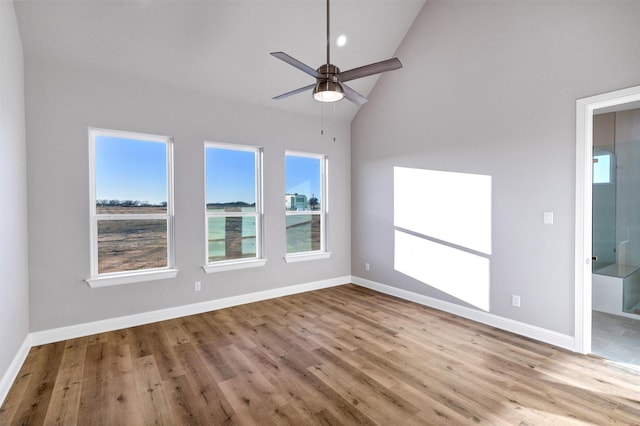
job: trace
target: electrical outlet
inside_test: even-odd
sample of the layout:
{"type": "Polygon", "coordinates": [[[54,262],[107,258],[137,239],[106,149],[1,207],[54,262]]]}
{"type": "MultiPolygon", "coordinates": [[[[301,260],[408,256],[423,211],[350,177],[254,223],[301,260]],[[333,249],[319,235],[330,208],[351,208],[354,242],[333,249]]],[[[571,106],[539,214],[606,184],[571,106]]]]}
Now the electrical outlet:
{"type": "Polygon", "coordinates": [[[199,292],[197,291],[201,291],[201,283],[200,281],[196,281],[194,285],[194,291],[199,292]]]}
{"type": "Polygon", "coordinates": [[[365,263],[365,270],[368,271],[370,270],[370,265],[369,263],[365,263]]]}
{"type": "Polygon", "coordinates": [[[516,295],[512,295],[512,306],[517,307],[521,307],[521,300],[520,296],[516,295]]]}

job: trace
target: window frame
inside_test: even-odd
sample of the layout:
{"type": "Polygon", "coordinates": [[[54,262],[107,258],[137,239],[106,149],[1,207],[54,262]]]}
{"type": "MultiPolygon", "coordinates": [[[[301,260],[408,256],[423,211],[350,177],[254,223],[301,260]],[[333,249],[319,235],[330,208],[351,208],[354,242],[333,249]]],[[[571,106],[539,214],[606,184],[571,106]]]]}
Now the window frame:
{"type": "Polygon", "coordinates": [[[86,281],[92,288],[155,280],[166,279],[175,277],[178,271],[175,267],[175,243],[174,230],[175,226],[174,203],[173,145],[173,138],[168,136],[153,135],[134,132],[93,128],[88,128],[89,146],[90,203],[90,248],[91,276],[86,281]],[[98,214],[96,206],[96,151],[95,142],[97,136],[104,136],[166,144],[167,199],[166,213],[111,214],[98,214]],[[166,267],[104,273],[99,273],[98,242],[98,222],[102,220],[154,220],[152,219],[167,220],[167,263],[166,267]]]}
{"type": "Polygon", "coordinates": [[[328,249],[328,237],[329,197],[328,185],[329,187],[328,170],[328,166],[329,160],[327,154],[322,154],[287,150],[285,153],[285,185],[284,196],[286,197],[287,193],[286,170],[286,160],[288,156],[291,156],[316,159],[320,160],[320,195],[321,197],[320,210],[295,211],[287,210],[284,203],[285,217],[285,254],[284,259],[286,263],[292,263],[296,262],[329,258],[332,254],[328,249]],[[300,216],[303,215],[320,215],[320,249],[302,252],[290,253],[287,252],[287,242],[286,219],[289,216],[300,216]]]}
{"type": "Polygon", "coordinates": [[[263,198],[263,148],[258,146],[207,141],[204,141],[204,156],[203,160],[204,164],[204,220],[205,224],[204,229],[205,232],[204,237],[204,263],[203,270],[207,273],[211,273],[248,268],[261,267],[266,264],[267,260],[264,254],[264,221],[263,198]],[[206,153],[209,148],[248,152],[253,152],[255,155],[255,200],[256,205],[255,212],[233,212],[233,214],[225,212],[211,212],[207,211],[207,166],[206,161],[207,157],[206,153]],[[227,216],[239,217],[255,217],[256,229],[256,256],[249,258],[228,259],[215,261],[209,261],[209,244],[208,240],[209,230],[209,218],[214,217],[229,217],[227,216]]]}

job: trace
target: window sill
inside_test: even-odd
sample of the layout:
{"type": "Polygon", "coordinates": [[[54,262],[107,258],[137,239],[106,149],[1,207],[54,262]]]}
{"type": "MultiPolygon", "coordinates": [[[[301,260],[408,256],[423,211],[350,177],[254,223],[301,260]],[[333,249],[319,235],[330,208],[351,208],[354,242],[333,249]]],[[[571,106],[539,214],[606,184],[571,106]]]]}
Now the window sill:
{"type": "Polygon", "coordinates": [[[307,253],[286,255],[284,259],[286,263],[293,263],[297,262],[314,260],[325,259],[329,258],[331,256],[331,252],[311,252],[307,253]]]}
{"type": "Polygon", "coordinates": [[[102,276],[91,278],[86,280],[90,287],[94,288],[110,286],[156,280],[167,279],[176,277],[178,270],[176,269],[164,269],[162,270],[158,270],[142,272],[136,272],[124,274],[102,276]]]}
{"type": "Polygon", "coordinates": [[[225,262],[221,262],[211,263],[206,265],[201,268],[207,273],[212,273],[232,270],[236,270],[249,268],[260,267],[265,266],[267,259],[252,259],[250,260],[231,261],[225,262]]]}

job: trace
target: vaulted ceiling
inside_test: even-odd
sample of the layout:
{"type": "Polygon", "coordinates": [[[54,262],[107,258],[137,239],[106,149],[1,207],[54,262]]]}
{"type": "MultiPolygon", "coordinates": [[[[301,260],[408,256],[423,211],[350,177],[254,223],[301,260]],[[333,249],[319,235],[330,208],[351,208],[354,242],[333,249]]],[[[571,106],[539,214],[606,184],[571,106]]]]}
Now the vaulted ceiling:
{"type": "MultiPolygon", "coordinates": [[[[64,61],[78,66],[147,79],[182,89],[202,92],[234,101],[314,115],[322,114],[321,104],[312,99],[310,91],[277,102],[271,97],[313,83],[313,78],[269,55],[273,51],[283,51],[315,69],[326,61],[326,17],[324,0],[288,0],[138,1],[49,1],[17,0],[15,4],[27,65],[30,58],[64,61]]],[[[343,71],[392,57],[423,5],[425,0],[332,0],[331,5],[331,61],[343,71]],[[347,35],[347,44],[342,47],[335,46],[335,38],[341,34],[347,35]]],[[[336,104],[327,106],[342,120],[351,120],[359,109],[345,99],[336,104]]],[[[366,97],[380,77],[372,76],[348,83],[366,97]]],[[[397,70],[394,78],[401,78],[402,70],[397,70]]]]}

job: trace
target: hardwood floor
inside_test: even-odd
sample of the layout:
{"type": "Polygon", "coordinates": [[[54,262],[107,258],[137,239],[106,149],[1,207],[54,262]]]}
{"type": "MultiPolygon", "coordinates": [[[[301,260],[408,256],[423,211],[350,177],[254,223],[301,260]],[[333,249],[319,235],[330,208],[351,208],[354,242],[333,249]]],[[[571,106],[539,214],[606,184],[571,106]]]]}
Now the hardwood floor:
{"type": "Polygon", "coordinates": [[[595,357],[578,355],[432,309],[351,285],[346,285],[37,347],[33,347],[0,411],[0,425],[146,425],[155,424],[178,425],[296,425],[313,424],[336,425],[369,424],[391,425],[486,424],[495,425],[640,424],[640,372],[595,357]]]}

